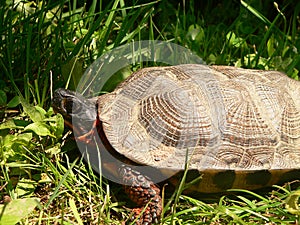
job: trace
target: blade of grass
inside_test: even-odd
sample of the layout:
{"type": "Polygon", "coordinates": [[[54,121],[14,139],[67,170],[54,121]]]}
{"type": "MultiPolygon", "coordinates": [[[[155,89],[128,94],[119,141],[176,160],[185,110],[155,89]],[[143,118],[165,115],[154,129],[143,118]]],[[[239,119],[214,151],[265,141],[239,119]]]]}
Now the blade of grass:
{"type": "Polygon", "coordinates": [[[82,220],[81,219],[80,215],[77,209],[74,199],[72,198],[73,197],[69,198],[69,205],[77,222],[78,225],[82,225],[84,224],[82,220]]]}
{"type": "MultiPolygon", "coordinates": [[[[71,165],[71,167],[64,173],[63,178],[62,176],[58,184],[54,190],[54,191],[45,205],[46,208],[49,207],[53,200],[59,196],[60,194],[60,189],[63,184],[65,184],[65,182],[67,178],[72,171],[72,169],[76,164],[78,159],[76,159],[71,165]]],[[[49,165],[51,165],[50,161],[47,159],[49,165]]],[[[70,187],[69,188],[70,190],[74,190],[70,187]]],[[[57,174],[59,174],[58,172],[57,174]]]]}

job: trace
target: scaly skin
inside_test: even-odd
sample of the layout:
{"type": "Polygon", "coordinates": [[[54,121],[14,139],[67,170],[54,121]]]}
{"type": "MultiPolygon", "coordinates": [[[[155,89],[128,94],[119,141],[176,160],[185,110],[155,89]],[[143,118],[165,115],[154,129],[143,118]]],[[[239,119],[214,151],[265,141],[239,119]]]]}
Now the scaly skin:
{"type": "Polygon", "coordinates": [[[120,177],[122,177],[125,187],[125,192],[128,194],[132,201],[136,203],[140,207],[133,209],[133,216],[130,221],[135,221],[135,225],[148,225],[158,223],[162,210],[162,200],[160,196],[160,191],[159,187],[148,178],[137,171],[128,166],[123,165],[120,169],[120,177]]]}

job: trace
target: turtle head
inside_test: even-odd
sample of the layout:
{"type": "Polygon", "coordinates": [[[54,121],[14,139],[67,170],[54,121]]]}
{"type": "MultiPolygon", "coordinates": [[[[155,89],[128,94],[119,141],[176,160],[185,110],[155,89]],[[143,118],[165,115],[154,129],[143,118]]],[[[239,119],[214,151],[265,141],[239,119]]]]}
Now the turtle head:
{"type": "Polygon", "coordinates": [[[94,99],[86,99],[81,95],[75,92],[66,89],[60,88],[55,91],[53,97],[52,101],[52,105],[54,112],[62,114],[65,120],[65,124],[78,133],[78,135],[82,135],[90,130],[97,117],[96,100],[94,99]]]}

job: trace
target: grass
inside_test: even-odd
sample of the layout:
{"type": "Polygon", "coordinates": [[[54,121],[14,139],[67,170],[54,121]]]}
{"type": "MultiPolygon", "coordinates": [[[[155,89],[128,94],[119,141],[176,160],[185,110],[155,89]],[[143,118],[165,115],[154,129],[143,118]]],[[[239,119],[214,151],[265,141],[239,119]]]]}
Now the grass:
{"type": "MultiPolygon", "coordinates": [[[[278,5],[271,2],[258,0],[234,2],[221,1],[215,2],[181,1],[177,2],[163,1],[126,1],[121,0],[107,1],[12,1],[0,1],[0,131],[0,210],[1,224],[118,224],[127,219],[130,212],[127,197],[121,198],[124,193],[122,188],[98,176],[82,160],[76,149],[75,144],[64,131],[62,116],[54,114],[50,106],[51,94],[58,87],[76,88],[85,69],[102,54],[121,45],[141,40],[164,40],[189,48],[207,63],[239,66],[249,68],[274,69],[286,72],[291,78],[298,79],[300,67],[300,30],[299,20],[300,4],[293,1],[286,1],[278,5]],[[12,211],[5,209],[8,203],[12,211]]],[[[182,182],[179,190],[170,196],[163,195],[165,199],[161,224],[299,224],[298,198],[300,194],[288,184],[284,186],[274,186],[269,192],[252,192],[244,190],[232,191],[218,197],[213,196],[208,200],[195,198],[181,194],[186,184],[182,182]]],[[[151,65],[151,63],[138,63],[129,69],[151,65]]]]}

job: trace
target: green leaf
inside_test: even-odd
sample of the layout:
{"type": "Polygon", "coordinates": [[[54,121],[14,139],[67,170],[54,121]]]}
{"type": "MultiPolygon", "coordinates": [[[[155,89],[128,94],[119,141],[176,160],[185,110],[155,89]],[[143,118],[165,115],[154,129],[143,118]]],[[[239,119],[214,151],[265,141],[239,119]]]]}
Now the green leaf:
{"type": "Polygon", "coordinates": [[[287,210],[291,213],[293,214],[300,215],[300,212],[298,202],[300,194],[300,190],[298,190],[296,191],[291,193],[291,194],[286,200],[286,205],[285,205],[287,210]]]}
{"type": "MultiPolygon", "coordinates": [[[[3,139],[3,147],[8,148],[10,148],[13,143],[13,141],[15,137],[14,135],[8,134],[9,135],[5,135],[5,137],[3,139]]],[[[6,151],[5,153],[7,153],[6,151]]]]}
{"type": "Polygon", "coordinates": [[[226,38],[232,46],[236,47],[238,48],[242,46],[244,42],[244,39],[240,38],[235,35],[235,33],[230,31],[230,32],[227,33],[226,38]]]}
{"type": "Polygon", "coordinates": [[[45,119],[45,121],[48,121],[53,134],[58,138],[61,138],[63,134],[64,128],[64,120],[61,114],[60,115],[59,113],[55,115],[50,118],[45,119]]]}
{"type": "Polygon", "coordinates": [[[0,124],[0,130],[7,129],[14,129],[19,127],[15,124],[14,120],[10,119],[11,120],[8,120],[0,124]]]}
{"type": "Polygon", "coordinates": [[[20,154],[24,151],[24,147],[30,149],[30,146],[33,146],[33,143],[31,141],[32,137],[32,133],[22,133],[16,136],[17,135],[14,135],[8,134],[4,136],[1,148],[2,148],[3,153],[2,157],[4,157],[0,160],[8,161],[17,160],[18,157],[20,160],[20,154]]]}
{"type": "Polygon", "coordinates": [[[34,106],[35,109],[40,112],[41,116],[42,114],[44,118],[45,116],[46,112],[42,107],[38,106],[34,106]]]}
{"type": "Polygon", "coordinates": [[[196,24],[197,25],[190,25],[188,29],[187,37],[188,37],[193,41],[197,41],[195,42],[200,43],[204,40],[205,34],[203,28],[196,24]]]}
{"type": "Polygon", "coordinates": [[[15,189],[15,191],[18,197],[31,197],[31,196],[34,192],[36,185],[35,187],[35,182],[33,180],[22,178],[23,179],[19,180],[17,185],[15,189]]]}
{"type": "Polygon", "coordinates": [[[5,106],[7,102],[7,98],[6,93],[2,90],[0,90],[0,106],[5,106]]]}
{"type": "Polygon", "coordinates": [[[62,144],[58,143],[57,144],[49,148],[46,148],[45,151],[47,154],[54,155],[60,153],[61,149],[61,145],[62,144]]]}
{"type": "Polygon", "coordinates": [[[20,100],[19,96],[16,96],[14,97],[8,102],[7,107],[9,108],[13,108],[20,104],[20,100]]]}
{"type": "Polygon", "coordinates": [[[43,120],[45,116],[44,110],[40,110],[42,109],[40,107],[36,107],[32,106],[25,101],[25,99],[21,98],[20,97],[20,102],[22,105],[25,112],[30,118],[33,122],[38,122],[43,120]]]}
{"type": "Polygon", "coordinates": [[[29,130],[34,132],[35,133],[40,136],[49,136],[54,137],[51,133],[50,128],[51,127],[43,122],[34,122],[36,123],[29,124],[29,125],[25,127],[24,131],[29,131],[29,130]]]}
{"type": "Polygon", "coordinates": [[[13,200],[7,204],[3,205],[0,205],[0,210],[1,214],[0,223],[2,225],[13,225],[19,222],[20,222],[21,219],[26,217],[29,213],[31,213],[34,209],[39,203],[39,199],[37,198],[26,198],[24,199],[17,199],[13,200]]]}
{"type": "Polygon", "coordinates": [[[267,46],[268,56],[271,57],[274,53],[276,49],[276,43],[273,35],[272,35],[267,42],[267,46]]]}
{"type": "Polygon", "coordinates": [[[61,138],[63,134],[64,130],[64,120],[62,115],[60,114],[58,114],[54,117],[58,120],[56,120],[55,134],[57,138],[61,138]]]}

